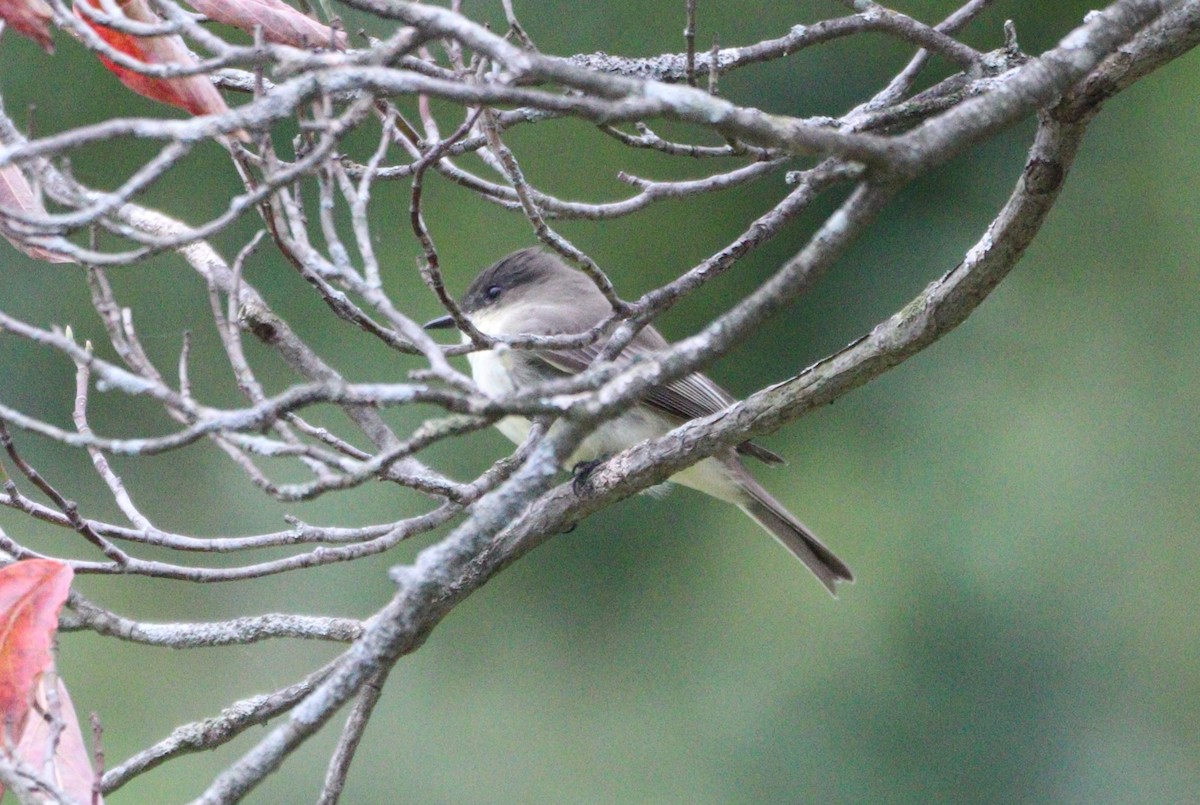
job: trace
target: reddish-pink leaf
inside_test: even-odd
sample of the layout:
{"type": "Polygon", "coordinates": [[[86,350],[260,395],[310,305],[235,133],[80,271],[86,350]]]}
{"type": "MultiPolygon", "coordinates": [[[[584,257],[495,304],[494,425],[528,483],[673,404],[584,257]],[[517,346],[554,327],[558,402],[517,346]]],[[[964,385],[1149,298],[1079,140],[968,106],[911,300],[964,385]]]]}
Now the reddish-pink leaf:
{"type": "Polygon", "coordinates": [[[299,48],[330,48],[332,43],[339,49],[345,49],[347,42],[346,33],[339,31],[335,33],[332,28],[311,18],[280,0],[186,0],[192,7],[211,19],[251,33],[260,25],[266,41],[290,45],[299,48]]]}
{"type": "Polygon", "coordinates": [[[4,224],[4,212],[9,211],[35,215],[45,212],[23,172],[15,165],[8,165],[0,168],[0,234],[19,250],[33,258],[53,263],[74,262],[72,258],[30,243],[10,232],[4,224]]]}
{"type": "Polygon", "coordinates": [[[5,730],[1,740],[22,734],[33,698],[35,683],[40,675],[53,667],[51,644],[57,625],[59,612],[67,596],[73,572],[69,566],[53,560],[34,559],[15,563],[0,569],[0,726],[5,730]]]}
{"type": "Polygon", "coordinates": [[[28,718],[16,749],[17,758],[42,775],[77,802],[101,805],[102,800],[98,798],[93,803],[93,790],[96,776],[73,703],[65,685],[57,674],[46,674],[41,677],[37,686],[33,714],[28,718]],[[52,728],[55,719],[63,727],[53,747],[53,757],[48,757],[53,737],[52,728]],[[51,701],[48,688],[50,679],[54,681],[55,701],[51,701]]]}
{"type": "Polygon", "coordinates": [[[0,0],[0,16],[17,32],[39,43],[47,53],[53,52],[50,22],[52,15],[50,7],[42,0],[0,0]]]}
{"type": "MultiPolygon", "coordinates": [[[[101,55],[100,59],[128,88],[147,97],[182,108],[196,115],[215,114],[229,111],[225,101],[210,80],[204,74],[173,78],[151,77],[119,65],[101,55]]],[[[133,36],[93,22],[80,8],[80,3],[86,3],[93,8],[108,13],[99,0],[75,0],[74,7],[75,14],[92,28],[109,46],[123,54],[149,65],[191,65],[196,64],[181,38],[175,35],[146,37],[133,36]]],[[[116,0],[125,17],[131,21],[148,24],[160,24],[164,22],[149,7],[144,0],[116,0]]]]}

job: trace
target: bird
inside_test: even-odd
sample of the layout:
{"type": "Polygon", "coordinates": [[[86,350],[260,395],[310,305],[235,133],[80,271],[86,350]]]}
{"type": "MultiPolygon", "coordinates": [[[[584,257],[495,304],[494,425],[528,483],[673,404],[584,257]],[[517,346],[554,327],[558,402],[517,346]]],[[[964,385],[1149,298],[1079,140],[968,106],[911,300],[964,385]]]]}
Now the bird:
{"type": "MultiPolygon", "coordinates": [[[[611,317],[613,307],[589,276],[565,263],[559,256],[534,246],[511,253],[477,274],[457,304],[463,315],[479,332],[496,337],[575,334],[587,331],[611,317]]],[[[772,465],[785,463],[780,455],[749,441],[722,450],[671,476],[668,480],[737,506],[802,562],[835,597],[838,583],[854,581],[852,570],[765,489],[742,463],[741,456],[748,456],[772,465]]],[[[642,441],[662,436],[684,422],[719,412],[737,401],[731,394],[701,372],[696,372],[649,389],[633,408],[601,424],[583,440],[568,460],[568,466],[589,468],[642,441]]],[[[493,348],[470,352],[467,356],[475,383],[487,395],[502,397],[552,379],[562,379],[586,370],[602,348],[595,344],[578,348],[556,349],[493,348]]],[[[652,326],[644,326],[614,361],[619,364],[669,348],[669,342],[652,326]]],[[[528,418],[511,414],[495,423],[500,432],[514,443],[522,444],[533,425],[528,418]]],[[[425,329],[456,328],[453,316],[445,315],[425,323],[425,329]]]]}

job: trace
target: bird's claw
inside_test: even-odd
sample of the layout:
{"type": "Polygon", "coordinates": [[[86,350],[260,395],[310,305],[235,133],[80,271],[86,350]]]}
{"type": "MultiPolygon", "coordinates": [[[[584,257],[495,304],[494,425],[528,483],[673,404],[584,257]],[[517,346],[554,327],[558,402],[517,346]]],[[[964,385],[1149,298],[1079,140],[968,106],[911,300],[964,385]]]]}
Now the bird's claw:
{"type": "Polygon", "coordinates": [[[581,496],[586,491],[591,476],[595,469],[607,460],[608,456],[603,456],[592,460],[579,462],[572,469],[573,480],[572,485],[573,490],[577,496],[581,496]]]}

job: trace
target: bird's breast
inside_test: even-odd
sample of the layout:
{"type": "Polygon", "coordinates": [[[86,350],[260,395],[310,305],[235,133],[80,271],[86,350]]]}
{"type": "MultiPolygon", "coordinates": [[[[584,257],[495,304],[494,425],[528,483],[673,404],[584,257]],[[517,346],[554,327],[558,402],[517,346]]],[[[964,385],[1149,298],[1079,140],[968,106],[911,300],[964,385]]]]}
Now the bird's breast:
{"type": "MultiPolygon", "coordinates": [[[[516,389],[513,371],[513,355],[511,350],[502,351],[487,350],[469,353],[468,358],[474,380],[483,392],[493,397],[501,397],[513,393],[516,389]]],[[[519,416],[508,416],[497,422],[496,427],[507,439],[520,445],[528,435],[531,427],[530,419],[519,416]]]]}
{"type": "Polygon", "coordinates": [[[498,397],[510,394],[516,389],[510,372],[511,356],[494,350],[485,350],[468,353],[468,359],[475,382],[489,396],[498,397]]]}

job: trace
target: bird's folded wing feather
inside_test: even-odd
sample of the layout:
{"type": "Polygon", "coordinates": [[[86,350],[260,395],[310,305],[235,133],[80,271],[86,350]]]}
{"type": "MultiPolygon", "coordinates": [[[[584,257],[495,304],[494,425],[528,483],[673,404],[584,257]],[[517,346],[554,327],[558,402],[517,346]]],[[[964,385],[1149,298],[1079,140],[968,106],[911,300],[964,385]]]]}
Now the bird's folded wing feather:
{"type": "MultiPolygon", "coordinates": [[[[693,373],[668,383],[650,388],[642,399],[652,407],[681,420],[690,420],[719,412],[736,402],[736,398],[705,375],[693,373]]],[[[566,374],[576,374],[588,368],[599,353],[600,348],[596,344],[574,349],[535,352],[538,358],[566,374]]],[[[641,355],[648,355],[668,345],[656,331],[643,330],[637,339],[622,352],[616,362],[622,362],[641,355]]],[[[777,454],[751,442],[745,442],[737,446],[737,451],[770,464],[783,464],[785,460],[777,454]]]]}

